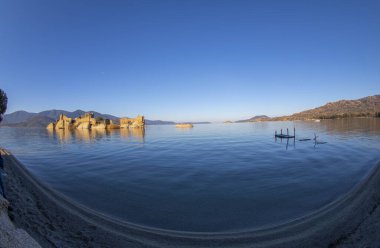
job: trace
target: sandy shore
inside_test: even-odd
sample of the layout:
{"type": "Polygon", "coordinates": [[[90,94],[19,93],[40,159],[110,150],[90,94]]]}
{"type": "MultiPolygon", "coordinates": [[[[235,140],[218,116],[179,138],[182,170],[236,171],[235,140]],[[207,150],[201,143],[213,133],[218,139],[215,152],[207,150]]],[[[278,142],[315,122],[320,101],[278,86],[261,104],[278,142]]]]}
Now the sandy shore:
{"type": "Polygon", "coordinates": [[[369,173],[367,177],[345,196],[310,215],[282,225],[267,229],[233,233],[192,233],[174,232],[148,228],[109,218],[82,206],[44,185],[28,172],[17,159],[5,150],[1,150],[4,161],[4,169],[8,176],[3,179],[6,193],[11,206],[9,213],[10,218],[16,226],[25,230],[43,247],[380,247],[380,241],[380,172],[380,163],[369,173]]]}

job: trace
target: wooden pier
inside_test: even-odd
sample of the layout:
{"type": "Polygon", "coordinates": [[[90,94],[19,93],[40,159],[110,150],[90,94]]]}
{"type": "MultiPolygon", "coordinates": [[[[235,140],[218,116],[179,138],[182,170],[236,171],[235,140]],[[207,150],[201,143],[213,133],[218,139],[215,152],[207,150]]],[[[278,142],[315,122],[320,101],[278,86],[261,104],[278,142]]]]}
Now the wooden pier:
{"type": "Polygon", "coordinates": [[[294,127],[294,131],[293,135],[289,135],[289,130],[287,127],[287,133],[285,134],[283,134],[282,128],[279,135],[277,132],[277,129],[275,132],[275,136],[276,138],[285,139],[295,139],[295,129],[294,127]]]}
{"type": "MultiPolygon", "coordinates": [[[[289,142],[290,144],[289,140],[293,140],[293,147],[295,148],[296,141],[295,136],[296,138],[296,131],[294,126],[294,128],[293,135],[289,134],[289,130],[287,127],[287,131],[286,134],[284,134],[282,129],[281,129],[279,134],[276,129],[274,137],[275,137],[275,141],[276,143],[278,138],[279,138],[281,143],[283,143],[283,139],[287,140],[286,141],[286,150],[288,150],[289,142]]],[[[326,144],[327,142],[317,140],[318,137],[315,132],[314,135],[314,139],[308,138],[304,138],[297,140],[300,141],[309,141],[313,140],[314,142],[314,148],[316,148],[316,146],[322,144],[326,144]]]]}

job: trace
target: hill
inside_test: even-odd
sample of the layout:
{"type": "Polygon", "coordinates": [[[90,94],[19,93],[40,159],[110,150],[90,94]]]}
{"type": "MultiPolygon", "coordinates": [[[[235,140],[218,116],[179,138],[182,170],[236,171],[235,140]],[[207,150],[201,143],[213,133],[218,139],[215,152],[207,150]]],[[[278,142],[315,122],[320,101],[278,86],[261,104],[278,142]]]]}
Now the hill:
{"type": "Polygon", "coordinates": [[[240,120],[234,122],[236,123],[251,122],[253,122],[266,121],[270,119],[271,118],[265,115],[258,115],[256,116],[255,116],[249,119],[244,120],[240,120]]]}
{"type": "Polygon", "coordinates": [[[105,119],[118,120],[119,118],[115,116],[107,114],[102,114],[98,112],[94,111],[89,111],[77,110],[72,112],[63,110],[49,110],[36,113],[32,113],[25,111],[18,111],[8,114],[4,115],[3,123],[2,121],[0,126],[15,127],[29,127],[27,128],[36,127],[46,127],[49,123],[54,121],[58,119],[61,113],[69,117],[74,118],[82,115],[87,112],[93,112],[95,117],[95,118],[99,116],[105,119]]]}
{"type": "Polygon", "coordinates": [[[18,111],[8,114],[4,115],[4,118],[2,123],[0,124],[5,125],[18,123],[25,122],[31,118],[31,117],[40,116],[46,117],[55,120],[59,119],[58,118],[61,113],[71,118],[74,118],[82,115],[85,113],[89,112],[93,112],[95,117],[95,118],[99,116],[106,119],[110,119],[115,120],[119,118],[117,117],[112,115],[104,114],[94,111],[89,111],[77,110],[72,112],[63,110],[46,110],[48,111],[44,111],[37,113],[33,113],[25,111],[18,111]]]}
{"type": "Polygon", "coordinates": [[[263,115],[255,116],[249,119],[236,121],[236,123],[247,122],[270,121],[302,120],[317,119],[333,119],[338,118],[361,117],[380,117],[380,95],[375,95],[362,98],[355,100],[340,100],[335,102],[331,102],[319,107],[290,115],[270,118],[270,117],[263,115]]]}
{"type": "Polygon", "coordinates": [[[2,122],[1,123],[2,125],[12,123],[17,123],[22,122],[34,116],[39,115],[36,113],[32,113],[24,111],[17,111],[10,114],[5,114],[3,118],[4,118],[2,122]]]}
{"type": "Polygon", "coordinates": [[[147,120],[146,118],[145,123],[147,125],[174,125],[177,123],[170,121],[154,120],[147,120]]]}
{"type": "Polygon", "coordinates": [[[380,117],[380,95],[376,95],[354,100],[342,100],[334,102],[327,103],[327,104],[313,109],[300,112],[289,116],[285,116],[273,118],[270,120],[296,120],[319,119],[333,119],[337,118],[358,117],[380,117]]]}

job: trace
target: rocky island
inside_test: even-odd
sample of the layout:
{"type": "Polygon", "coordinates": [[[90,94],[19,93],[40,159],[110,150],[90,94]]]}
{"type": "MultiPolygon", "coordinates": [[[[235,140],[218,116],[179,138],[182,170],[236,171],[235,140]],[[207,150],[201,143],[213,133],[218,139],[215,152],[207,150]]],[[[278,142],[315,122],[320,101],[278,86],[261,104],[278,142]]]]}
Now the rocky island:
{"type": "Polygon", "coordinates": [[[135,118],[120,118],[118,123],[114,123],[114,121],[109,119],[98,118],[94,118],[94,113],[86,113],[83,115],[75,118],[71,118],[64,115],[60,113],[59,119],[54,122],[48,123],[47,129],[51,130],[68,129],[108,129],[131,128],[143,128],[145,125],[145,121],[144,116],[138,116],[135,118]]]}
{"type": "Polygon", "coordinates": [[[178,123],[180,124],[176,124],[176,128],[193,128],[193,124],[189,123],[178,123]]]}

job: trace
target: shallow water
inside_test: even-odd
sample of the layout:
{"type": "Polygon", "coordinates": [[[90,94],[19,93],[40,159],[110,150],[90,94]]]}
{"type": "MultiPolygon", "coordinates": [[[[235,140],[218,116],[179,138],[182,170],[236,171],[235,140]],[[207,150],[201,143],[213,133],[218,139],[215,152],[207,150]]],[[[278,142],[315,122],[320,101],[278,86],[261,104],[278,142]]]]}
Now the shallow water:
{"type": "Polygon", "coordinates": [[[256,123],[195,125],[193,129],[177,129],[173,126],[146,126],[145,131],[137,130],[91,131],[83,130],[52,132],[42,129],[0,128],[0,146],[7,148],[39,179],[83,205],[111,216],[146,226],[175,230],[208,232],[248,230],[285,222],[312,212],[340,197],[358,183],[380,159],[380,119],[347,119],[316,122],[270,122],[256,123]],[[275,140],[273,131],[288,128],[292,131],[296,127],[296,141],[275,140]],[[297,139],[314,138],[314,131],[319,136],[318,140],[327,144],[315,144],[313,140],[301,142],[297,139]]]}

